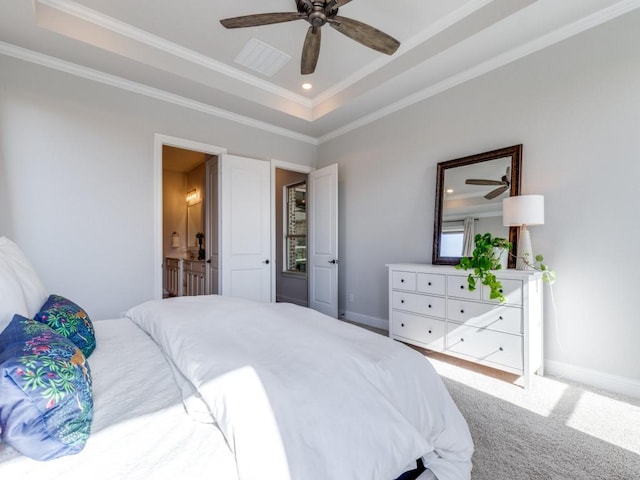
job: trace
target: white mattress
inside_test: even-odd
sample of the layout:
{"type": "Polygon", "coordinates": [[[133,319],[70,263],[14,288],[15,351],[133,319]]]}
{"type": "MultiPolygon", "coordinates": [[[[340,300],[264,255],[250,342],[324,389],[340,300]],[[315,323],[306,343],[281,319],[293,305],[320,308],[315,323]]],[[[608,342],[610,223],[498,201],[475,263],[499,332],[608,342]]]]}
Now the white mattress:
{"type": "Polygon", "coordinates": [[[180,392],[164,357],[153,341],[128,319],[94,321],[98,346],[89,359],[93,378],[94,400],[94,418],[91,437],[81,453],[47,462],[39,462],[23,457],[5,444],[0,444],[0,477],[14,480],[30,478],[62,479],[77,478],[108,479],[161,479],[173,478],[237,480],[235,460],[217,426],[192,421],[185,413],[180,392]]]}

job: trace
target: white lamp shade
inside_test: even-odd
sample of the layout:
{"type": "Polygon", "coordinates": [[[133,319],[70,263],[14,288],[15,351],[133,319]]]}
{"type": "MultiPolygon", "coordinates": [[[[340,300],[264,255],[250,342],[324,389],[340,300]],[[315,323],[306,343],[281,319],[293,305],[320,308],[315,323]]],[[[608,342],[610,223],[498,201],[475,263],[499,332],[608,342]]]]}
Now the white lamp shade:
{"type": "Polygon", "coordinates": [[[540,225],[544,224],[544,195],[521,195],[519,196],[514,196],[503,199],[503,226],[540,225]]]}

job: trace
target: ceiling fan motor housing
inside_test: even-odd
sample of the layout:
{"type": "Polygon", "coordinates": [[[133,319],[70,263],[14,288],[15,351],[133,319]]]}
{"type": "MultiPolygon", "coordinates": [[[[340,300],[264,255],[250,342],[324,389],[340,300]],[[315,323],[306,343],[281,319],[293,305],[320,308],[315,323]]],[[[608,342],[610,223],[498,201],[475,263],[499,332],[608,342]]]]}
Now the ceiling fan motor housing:
{"type": "Polygon", "coordinates": [[[323,1],[296,0],[297,8],[299,13],[306,15],[306,19],[311,26],[315,28],[319,28],[326,24],[328,20],[335,17],[338,13],[338,9],[333,9],[329,6],[329,2],[323,1]]]}

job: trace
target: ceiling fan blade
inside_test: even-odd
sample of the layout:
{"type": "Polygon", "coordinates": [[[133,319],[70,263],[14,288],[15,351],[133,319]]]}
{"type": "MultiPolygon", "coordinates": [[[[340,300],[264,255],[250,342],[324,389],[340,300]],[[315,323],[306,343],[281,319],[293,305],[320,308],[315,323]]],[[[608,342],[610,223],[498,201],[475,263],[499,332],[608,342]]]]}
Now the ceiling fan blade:
{"type": "Polygon", "coordinates": [[[330,10],[336,10],[346,4],[350,3],[353,0],[333,0],[331,1],[330,10]]]}
{"type": "Polygon", "coordinates": [[[397,40],[385,33],[371,26],[355,20],[345,17],[337,16],[332,19],[328,19],[328,23],[336,30],[350,38],[368,47],[391,56],[398,48],[401,44],[397,40]]]}
{"type": "Polygon", "coordinates": [[[503,185],[503,186],[496,189],[492,191],[485,195],[486,199],[490,200],[497,197],[508,189],[508,185],[503,185]]]}
{"type": "Polygon", "coordinates": [[[220,23],[226,28],[240,28],[265,25],[288,22],[306,18],[305,15],[298,12],[284,12],[282,13],[274,13],[256,14],[229,18],[220,20],[220,23]]]}
{"type": "Polygon", "coordinates": [[[319,28],[309,27],[305,40],[302,52],[301,67],[301,74],[304,75],[310,74],[314,72],[318,61],[321,43],[321,29],[319,28]]]}
{"type": "Polygon", "coordinates": [[[475,179],[467,179],[464,184],[471,185],[484,185],[482,186],[491,185],[504,185],[504,182],[495,180],[475,179]]]}

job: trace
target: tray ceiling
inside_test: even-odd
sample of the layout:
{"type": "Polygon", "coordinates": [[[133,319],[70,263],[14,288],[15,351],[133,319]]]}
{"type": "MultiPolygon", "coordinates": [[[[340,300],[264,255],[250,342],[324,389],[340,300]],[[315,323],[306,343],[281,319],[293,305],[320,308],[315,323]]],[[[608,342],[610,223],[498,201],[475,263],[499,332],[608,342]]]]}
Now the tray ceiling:
{"type": "Polygon", "coordinates": [[[322,30],[322,46],[315,74],[300,75],[300,55],[308,24],[302,21],[228,30],[218,22],[223,18],[259,13],[296,11],[294,0],[271,0],[236,2],[145,0],[33,0],[0,0],[0,53],[6,54],[220,116],[312,143],[322,142],[546,47],[640,7],[640,0],[394,0],[354,0],[340,8],[339,14],[372,25],[402,42],[394,56],[386,56],[359,44],[325,25],[322,30]],[[250,40],[284,53],[283,67],[271,75],[261,74],[234,61],[250,40]],[[306,81],[314,85],[310,91],[301,89],[306,81]]]}

